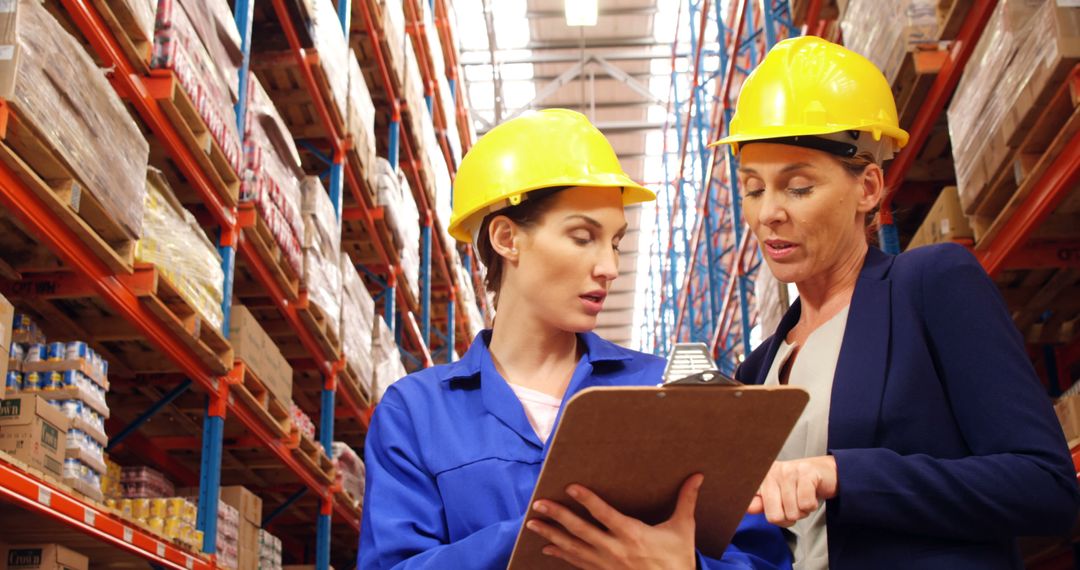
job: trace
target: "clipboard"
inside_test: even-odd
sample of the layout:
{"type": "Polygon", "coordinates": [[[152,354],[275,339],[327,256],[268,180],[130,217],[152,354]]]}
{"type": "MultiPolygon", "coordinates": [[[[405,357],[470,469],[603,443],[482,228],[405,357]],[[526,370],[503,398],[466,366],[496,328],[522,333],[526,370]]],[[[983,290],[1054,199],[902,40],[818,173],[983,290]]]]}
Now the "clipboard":
{"type": "MultiPolygon", "coordinates": [[[[567,403],[531,499],[525,521],[548,518],[533,511],[532,504],[542,498],[562,503],[584,518],[593,521],[584,508],[564,492],[571,482],[586,486],[619,511],[651,525],[670,519],[682,483],[693,473],[705,473],[695,513],[697,524],[696,548],[706,556],[720,559],[756,492],[810,397],[803,389],[785,386],[772,387],[673,382],[661,387],[606,387],[583,389],[567,403]]],[[[508,570],[569,569],[566,563],[540,553],[548,541],[521,526],[508,570]]]]}

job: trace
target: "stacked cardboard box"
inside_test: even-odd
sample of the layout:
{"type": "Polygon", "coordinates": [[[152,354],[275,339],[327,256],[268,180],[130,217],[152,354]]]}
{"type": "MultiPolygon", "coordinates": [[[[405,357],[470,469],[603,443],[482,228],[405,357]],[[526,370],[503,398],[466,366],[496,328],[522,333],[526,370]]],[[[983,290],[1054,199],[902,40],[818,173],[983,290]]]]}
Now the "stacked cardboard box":
{"type": "Polygon", "coordinates": [[[973,239],[974,235],[962,210],[957,189],[954,185],[943,189],[918,230],[908,245],[908,250],[925,245],[964,239],[973,239]]]}
{"type": "Polygon", "coordinates": [[[114,89],[80,44],[37,1],[17,0],[17,10],[0,19],[5,37],[0,42],[12,46],[12,59],[0,63],[0,85],[6,86],[9,92],[5,97],[23,122],[34,127],[54,153],[14,148],[31,168],[55,172],[53,154],[74,176],[77,184],[72,190],[72,205],[78,211],[80,193],[92,195],[112,219],[130,238],[138,238],[142,230],[142,209],[149,145],[114,89]]]}
{"type": "Polygon", "coordinates": [[[221,257],[193,216],[177,200],[161,172],[153,168],[149,168],[146,177],[147,188],[144,218],[144,232],[136,247],[136,260],[154,264],[161,276],[169,280],[198,313],[205,324],[220,331],[223,321],[222,307],[224,275],[221,265],[221,257]]]}
{"type": "Polygon", "coordinates": [[[239,514],[238,533],[238,549],[237,566],[238,570],[259,570],[260,547],[259,534],[262,517],[262,500],[256,495],[244,487],[240,486],[221,487],[221,500],[226,504],[236,509],[239,514]]]}
{"type": "Polygon", "coordinates": [[[227,2],[223,0],[159,0],[156,18],[156,30],[151,67],[174,70],[181,86],[195,104],[200,115],[227,159],[237,172],[241,171],[243,156],[240,137],[236,127],[234,104],[239,91],[239,71],[242,60],[239,34],[227,2]]]}
{"type": "Polygon", "coordinates": [[[392,231],[396,247],[400,255],[402,268],[406,278],[405,286],[409,287],[414,296],[418,296],[419,286],[419,241],[420,237],[419,214],[413,193],[403,175],[395,170],[385,159],[379,157],[376,162],[376,204],[384,208],[386,220],[392,231]]]}
{"type": "Polygon", "coordinates": [[[906,52],[916,50],[920,45],[935,44],[939,37],[938,20],[937,16],[939,0],[851,0],[847,5],[841,24],[845,46],[871,60],[883,72],[890,83],[895,81],[906,52]]]}
{"type": "Polygon", "coordinates": [[[376,157],[375,118],[375,110],[369,90],[355,53],[350,49],[348,60],[348,73],[349,83],[346,133],[351,137],[350,153],[354,153],[357,157],[361,171],[366,177],[370,178],[376,157]]]}
{"type": "MultiPolygon", "coordinates": [[[[1080,7],[1069,7],[1053,1],[1006,0],[998,4],[963,73],[947,113],[960,201],[966,213],[975,213],[985,199],[990,184],[1012,165],[1015,150],[1041,110],[1073,65],[1080,61],[1080,7]]],[[[1008,198],[998,196],[998,202],[1008,198]]]]}
{"type": "Polygon", "coordinates": [[[343,296],[341,320],[342,341],[347,365],[360,380],[362,389],[370,393],[370,384],[374,368],[371,352],[371,344],[375,315],[375,307],[374,302],[347,253],[342,253],[341,270],[343,277],[343,296]]]}
{"type": "Polygon", "coordinates": [[[247,308],[241,305],[234,305],[230,317],[230,341],[233,347],[236,360],[244,363],[274,398],[284,406],[288,405],[292,400],[293,380],[293,370],[276,345],[247,308]]]}
{"type": "Polygon", "coordinates": [[[249,113],[245,138],[246,165],[240,199],[253,201],[260,216],[267,225],[288,264],[296,275],[303,274],[303,259],[301,247],[304,230],[301,215],[301,179],[304,175],[299,155],[292,136],[275,106],[257,79],[252,74],[250,81],[249,113]]]}
{"type": "Polygon", "coordinates": [[[394,339],[393,334],[382,319],[375,319],[375,323],[372,344],[372,352],[375,368],[373,383],[373,400],[378,401],[392,383],[406,376],[407,372],[402,362],[401,355],[394,339]]]}
{"type": "Polygon", "coordinates": [[[328,83],[330,94],[329,104],[334,106],[343,121],[338,127],[345,127],[344,120],[347,116],[350,73],[348,58],[350,54],[335,4],[332,0],[311,0],[314,10],[311,15],[309,29],[318,57],[318,62],[328,83]]]}
{"type": "MultiPolygon", "coordinates": [[[[11,365],[13,344],[14,307],[4,296],[0,294],[0,371],[5,382],[0,386],[0,401],[4,398],[8,386],[13,383],[17,386],[21,385],[20,368],[12,369],[11,365]],[[4,358],[3,354],[8,354],[9,358],[4,358]],[[11,378],[18,381],[12,383],[11,378]]],[[[16,367],[22,364],[16,362],[16,367]]]]}
{"type": "Polygon", "coordinates": [[[89,570],[89,561],[88,557],[59,544],[14,544],[10,545],[0,545],[0,570],[89,570]]]}
{"type": "Polygon", "coordinates": [[[36,394],[19,394],[0,401],[0,449],[30,466],[58,479],[63,479],[65,472],[64,464],[66,445],[66,432],[70,423],[65,416],[36,394]]]}
{"type": "Polygon", "coordinates": [[[319,307],[327,319],[327,325],[340,343],[340,330],[342,283],[340,260],[341,256],[341,231],[336,212],[327,192],[317,177],[309,176],[304,178],[302,185],[303,204],[302,211],[305,226],[304,241],[304,285],[308,292],[310,302],[319,307]]]}
{"type": "Polygon", "coordinates": [[[356,502],[355,506],[362,507],[366,473],[364,463],[353,449],[343,442],[334,441],[332,445],[332,453],[336,476],[343,490],[347,491],[356,502]]]}

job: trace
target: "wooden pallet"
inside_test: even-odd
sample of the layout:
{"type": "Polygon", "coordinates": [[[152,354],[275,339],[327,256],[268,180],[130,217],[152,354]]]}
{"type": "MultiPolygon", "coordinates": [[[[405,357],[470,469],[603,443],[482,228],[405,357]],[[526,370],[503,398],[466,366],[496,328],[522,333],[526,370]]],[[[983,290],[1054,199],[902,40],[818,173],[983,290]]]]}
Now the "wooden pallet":
{"type": "MultiPolygon", "coordinates": [[[[372,17],[373,26],[379,38],[379,49],[387,65],[388,75],[395,93],[401,93],[403,87],[405,56],[401,34],[404,30],[396,30],[391,27],[388,18],[382,11],[382,2],[378,0],[357,0],[353,5],[349,43],[355,51],[366,81],[373,98],[385,93],[385,85],[376,57],[374,45],[362,11],[366,5],[372,17]]],[[[377,104],[376,108],[388,109],[377,104]]]]}
{"type": "Polygon", "coordinates": [[[292,425],[289,407],[276,398],[242,361],[237,361],[237,369],[228,377],[230,384],[230,393],[247,405],[263,423],[281,438],[288,438],[292,430],[292,425]]]}
{"type": "Polygon", "coordinates": [[[281,287],[287,300],[295,301],[299,298],[300,284],[300,275],[291,265],[267,225],[253,205],[247,205],[243,207],[254,209],[254,224],[241,229],[243,238],[251,243],[257,254],[271,272],[276,283],[281,287]]]}
{"type": "Polygon", "coordinates": [[[116,40],[127,59],[136,71],[145,75],[149,70],[149,64],[153,46],[153,36],[147,38],[137,23],[136,17],[131,11],[127,2],[115,0],[91,0],[94,6],[107,26],[112,32],[116,40]]]}
{"type": "Polygon", "coordinates": [[[318,342],[325,356],[332,361],[340,360],[342,352],[342,343],[339,328],[340,315],[336,316],[328,316],[321,307],[309,301],[306,290],[302,295],[297,307],[297,311],[302,321],[318,342]]]}
{"type": "Polygon", "coordinates": [[[7,125],[0,146],[0,160],[57,216],[60,221],[77,235],[101,261],[118,274],[130,274],[133,269],[136,237],[118,222],[91,191],[87,190],[46,137],[37,127],[22,119],[10,103],[0,103],[0,115],[6,115],[7,125]]]}
{"type": "Polygon", "coordinates": [[[370,391],[367,386],[370,386],[370,378],[365,382],[351,364],[346,361],[346,365],[339,375],[338,389],[348,391],[353,400],[365,406],[370,406],[371,402],[370,391]]]}
{"type": "MultiPolygon", "coordinates": [[[[251,69],[257,76],[295,139],[327,139],[330,135],[315,103],[295,55],[292,51],[258,53],[252,56],[251,69]]],[[[335,128],[340,133],[345,133],[347,102],[335,100],[325,68],[316,61],[310,61],[308,65],[313,75],[320,96],[325,103],[335,128]]]]}
{"type": "Polygon", "coordinates": [[[975,232],[977,250],[994,239],[1014,213],[1028,197],[1043,174],[1069,141],[1075,136],[1080,136],[1080,65],[1073,75],[1073,81],[1062,84],[1048,104],[1043,109],[1033,127],[1029,129],[1018,147],[1009,153],[1011,157],[998,169],[969,220],[975,232]]]}
{"type": "Polygon", "coordinates": [[[289,445],[294,455],[325,483],[330,484],[335,481],[335,471],[332,460],[328,457],[322,447],[305,435],[301,434],[294,425],[289,445]]]}
{"type": "Polygon", "coordinates": [[[342,220],[342,249],[349,254],[355,264],[363,265],[369,268],[383,266],[387,262],[391,265],[400,265],[400,259],[393,232],[385,215],[385,210],[381,207],[376,207],[371,212],[376,236],[372,236],[367,230],[366,224],[359,220],[342,220]],[[379,257],[375,244],[376,239],[380,241],[389,258],[385,260],[379,257]]]}
{"type": "Polygon", "coordinates": [[[184,343],[195,351],[201,361],[215,373],[224,374],[232,369],[234,355],[230,344],[220,331],[211,326],[204,326],[202,318],[198,312],[168,278],[156,271],[153,265],[139,264],[136,271],[150,271],[154,273],[154,288],[137,290],[136,294],[145,305],[182,339],[184,343]]]}
{"type": "MultiPolygon", "coordinates": [[[[150,93],[154,98],[173,126],[180,139],[194,157],[202,171],[210,181],[223,204],[229,207],[236,206],[239,200],[240,178],[237,172],[237,165],[227,155],[213,135],[188,94],[182,86],[173,71],[164,69],[156,69],[151,72],[151,77],[144,80],[150,93]]],[[[152,139],[151,152],[153,156],[163,156],[167,154],[160,147],[158,141],[152,139]]]]}

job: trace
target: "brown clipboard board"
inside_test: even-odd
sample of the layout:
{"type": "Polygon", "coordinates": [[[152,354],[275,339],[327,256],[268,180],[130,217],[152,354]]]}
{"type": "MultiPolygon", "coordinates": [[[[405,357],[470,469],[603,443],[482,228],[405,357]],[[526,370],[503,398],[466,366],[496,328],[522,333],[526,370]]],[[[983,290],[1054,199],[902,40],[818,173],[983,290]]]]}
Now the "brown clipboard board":
{"type": "MultiPolygon", "coordinates": [[[[588,520],[592,520],[586,510],[564,492],[569,483],[583,484],[624,514],[654,525],[670,518],[682,483],[695,472],[706,474],[695,512],[697,525],[696,548],[706,556],[720,559],[758,488],[810,397],[803,389],[785,386],[671,386],[661,387],[605,387],[582,390],[567,403],[536,486],[524,521],[547,518],[531,509],[536,500],[543,498],[564,504],[588,520]]],[[[548,541],[521,526],[508,570],[564,569],[571,566],[540,552],[548,541]]]]}

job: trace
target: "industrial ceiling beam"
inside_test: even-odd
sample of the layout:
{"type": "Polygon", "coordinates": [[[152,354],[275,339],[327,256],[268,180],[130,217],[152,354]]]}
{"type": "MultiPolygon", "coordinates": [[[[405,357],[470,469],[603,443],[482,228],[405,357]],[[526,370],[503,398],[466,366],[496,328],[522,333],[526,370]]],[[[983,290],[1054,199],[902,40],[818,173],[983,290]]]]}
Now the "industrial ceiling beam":
{"type": "MultiPolygon", "coordinates": [[[[515,50],[507,50],[499,55],[499,63],[504,65],[519,64],[573,63],[580,61],[580,56],[576,54],[532,53],[514,53],[515,50]]],[[[642,52],[627,52],[607,54],[602,56],[609,61],[634,61],[671,60],[670,45],[668,51],[642,52]]],[[[464,66],[491,65],[489,50],[484,50],[464,50],[459,63],[464,66]]],[[[677,60],[690,57],[689,52],[680,52],[674,55],[677,60]]],[[[591,50],[597,46],[590,46],[591,50]]]]}
{"type": "MultiPolygon", "coordinates": [[[[598,17],[646,15],[644,16],[655,15],[658,11],[658,6],[652,6],[629,7],[619,8],[606,8],[598,11],[598,17]]],[[[528,19],[565,19],[565,11],[561,10],[533,10],[525,12],[528,19]]]]}

